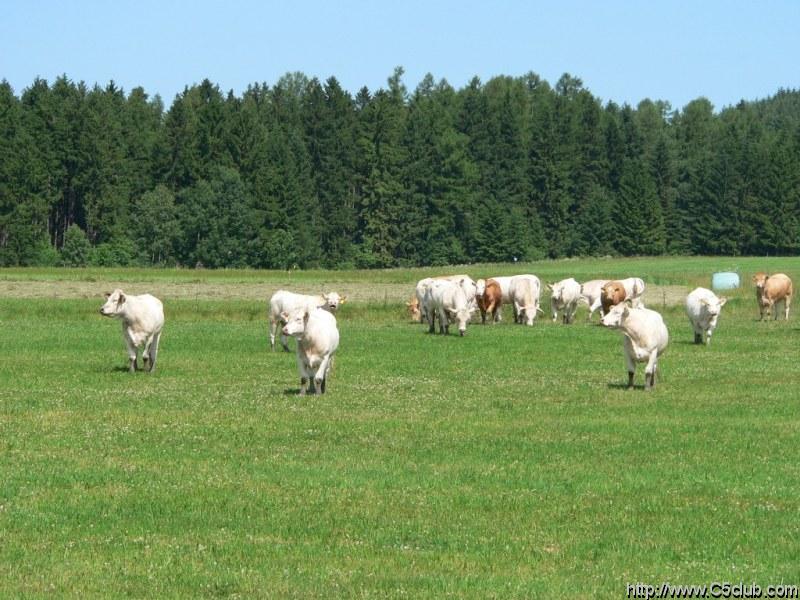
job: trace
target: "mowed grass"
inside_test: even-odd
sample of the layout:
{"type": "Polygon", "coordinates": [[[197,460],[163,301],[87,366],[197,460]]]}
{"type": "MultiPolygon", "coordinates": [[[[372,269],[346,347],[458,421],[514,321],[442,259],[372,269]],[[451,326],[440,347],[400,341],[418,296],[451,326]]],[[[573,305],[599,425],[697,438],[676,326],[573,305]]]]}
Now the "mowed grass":
{"type": "MultiPolygon", "coordinates": [[[[0,597],[72,596],[79,597],[525,597],[624,597],[629,582],[800,584],[800,485],[797,321],[758,322],[752,289],[747,285],[731,295],[710,348],[695,346],[682,307],[652,307],[662,311],[672,336],[654,392],[643,392],[643,364],[638,367],[635,390],[627,390],[621,335],[585,322],[585,308],[571,327],[540,320],[531,328],[504,323],[493,326],[470,325],[466,337],[427,335],[425,327],[407,322],[400,303],[346,303],[338,316],[342,341],[326,396],[300,398],[294,354],[268,351],[264,302],[187,299],[169,301],[157,374],[129,374],[118,324],[97,314],[102,300],[0,299],[0,597]]],[[[683,270],[679,259],[648,259],[649,273],[633,260],[613,267],[655,282],[695,284],[721,261],[692,258],[683,270]]],[[[543,280],[589,271],[592,262],[542,263],[543,280]]],[[[764,270],[800,271],[800,260],[763,259],[764,270]]],[[[17,281],[61,276],[54,270],[2,274],[17,281]]],[[[94,271],[98,281],[125,279],[125,273],[94,271]]],[[[138,273],[143,281],[169,277],[169,270],[138,273]]],[[[403,271],[412,288],[420,270],[403,271]]],[[[242,279],[258,280],[258,272],[242,272],[242,279]]],[[[320,282],[337,276],[321,271],[320,282]]]]}

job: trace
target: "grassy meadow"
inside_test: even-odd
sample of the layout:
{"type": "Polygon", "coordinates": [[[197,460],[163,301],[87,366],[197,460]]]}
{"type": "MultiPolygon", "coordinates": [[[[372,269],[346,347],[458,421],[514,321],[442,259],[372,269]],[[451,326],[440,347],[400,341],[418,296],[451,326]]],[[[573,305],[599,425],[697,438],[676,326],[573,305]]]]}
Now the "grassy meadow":
{"type": "Polygon", "coordinates": [[[797,366],[800,314],[793,311],[789,321],[759,322],[750,276],[754,271],[784,272],[800,283],[800,258],[650,258],[577,260],[378,271],[259,272],[253,271],[0,269],[0,597],[105,597],[622,598],[628,582],[702,584],[714,581],[800,585],[800,372],[797,366]],[[544,316],[531,328],[512,325],[508,306],[503,323],[486,327],[473,320],[464,338],[426,334],[426,327],[408,322],[403,303],[421,276],[465,271],[474,277],[531,272],[543,279],[642,276],[648,284],[647,305],[663,313],[671,338],[654,392],[642,391],[644,365],[638,365],[635,390],[627,390],[621,334],[585,322],[585,306],[570,327],[549,322],[549,298],[543,294],[544,316]],[[301,291],[336,289],[350,297],[338,314],[341,342],[326,396],[301,398],[294,354],[268,351],[266,300],[280,286],[301,291]],[[102,294],[115,286],[131,293],[152,292],[164,301],[166,318],[156,374],[129,374],[119,323],[99,316],[102,294]],[[731,293],[710,347],[696,346],[681,301],[696,285],[710,286],[711,272],[735,268],[742,274],[743,287],[731,293]]]}

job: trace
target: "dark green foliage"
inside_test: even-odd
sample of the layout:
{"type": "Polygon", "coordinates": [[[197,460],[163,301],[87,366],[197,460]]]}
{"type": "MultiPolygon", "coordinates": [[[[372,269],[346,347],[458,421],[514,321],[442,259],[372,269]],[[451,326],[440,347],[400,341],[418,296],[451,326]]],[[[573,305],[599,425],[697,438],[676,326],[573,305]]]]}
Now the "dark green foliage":
{"type": "Polygon", "coordinates": [[[410,94],[398,66],[381,89],[349,95],[333,76],[324,82],[291,72],[272,86],[254,83],[239,97],[207,80],[184,89],[166,110],[158,96],[151,98],[139,87],[127,93],[113,83],[90,88],[63,75],[50,84],[38,78],[17,97],[6,82],[0,83],[0,266],[50,264],[117,266],[138,264],[287,269],[326,266],[376,268],[589,255],[698,254],[794,254],[800,251],[800,91],[780,90],[774,97],[716,111],[703,97],[674,112],[667,102],[644,100],[635,107],[600,102],[577,77],[565,73],[552,87],[535,74],[471,81],[460,90],[428,74],[410,94]]]}
{"type": "Polygon", "coordinates": [[[70,267],[83,267],[88,265],[89,258],[92,253],[92,247],[84,231],[78,225],[74,224],[68,227],[64,235],[64,242],[60,252],[60,265],[70,267]]]}

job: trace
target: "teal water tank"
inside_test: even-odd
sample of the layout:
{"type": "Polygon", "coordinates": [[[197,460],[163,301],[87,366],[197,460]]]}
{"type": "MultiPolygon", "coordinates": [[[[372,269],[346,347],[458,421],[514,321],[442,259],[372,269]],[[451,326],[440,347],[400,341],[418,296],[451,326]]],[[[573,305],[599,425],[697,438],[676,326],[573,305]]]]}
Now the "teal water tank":
{"type": "Polygon", "coordinates": [[[712,275],[712,290],[725,290],[738,288],[740,285],[740,279],[738,273],[732,272],[717,272],[712,275]]]}

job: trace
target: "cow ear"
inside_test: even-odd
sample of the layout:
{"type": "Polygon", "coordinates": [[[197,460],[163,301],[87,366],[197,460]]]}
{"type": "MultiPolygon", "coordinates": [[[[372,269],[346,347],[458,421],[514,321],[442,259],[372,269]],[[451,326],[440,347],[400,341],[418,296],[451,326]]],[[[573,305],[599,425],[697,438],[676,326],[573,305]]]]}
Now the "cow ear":
{"type": "Polygon", "coordinates": [[[107,292],[105,294],[104,292],[104,296],[107,300],[111,295],[111,293],[107,292]]]}
{"type": "Polygon", "coordinates": [[[724,297],[720,297],[719,300],[719,305],[720,307],[724,306],[727,301],[727,298],[724,297]]]}
{"type": "Polygon", "coordinates": [[[126,300],[126,296],[122,293],[119,294],[118,304],[121,304],[125,302],[126,300]]]}
{"type": "Polygon", "coordinates": [[[552,290],[553,288],[553,284],[549,283],[546,283],[545,286],[547,289],[552,290]]]}
{"type": "Polygon", "coordinates": [[[283,310],[280,314],[280,316],[284,321],[288,320],[289,315],[288,312],[284,311],[283,310]]]}
{"type": "Polygon", "coordinates": [[[339,302],[339,304],[343,304],[346,303],[347,299],[347,296],[341,296],[339,302]]]}
{"type": "Polygon", "coordinates": [[[700,301],[701,305],[706,306],[710,305],[708,299],[704,298],[703,297],[700,301]]]}

